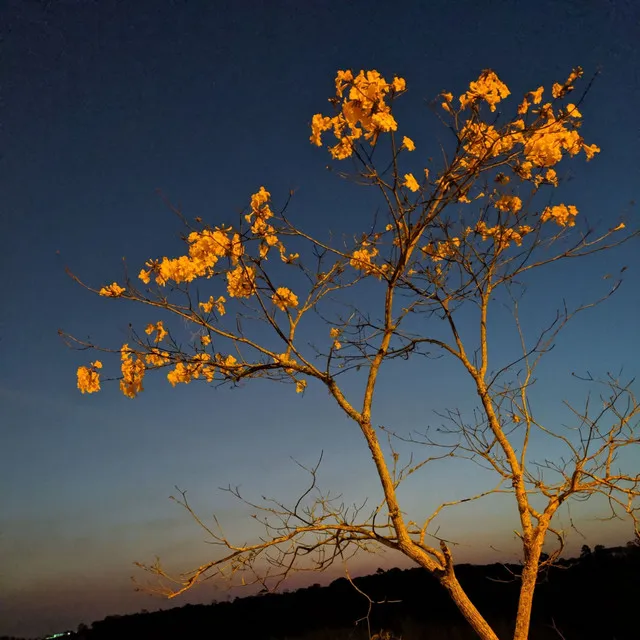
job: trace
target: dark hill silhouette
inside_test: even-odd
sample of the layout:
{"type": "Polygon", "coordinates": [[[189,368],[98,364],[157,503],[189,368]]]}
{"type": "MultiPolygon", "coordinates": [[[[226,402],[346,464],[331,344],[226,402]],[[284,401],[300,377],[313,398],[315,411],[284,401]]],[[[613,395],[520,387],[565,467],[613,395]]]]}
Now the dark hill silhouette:
{"type": "MultiPolygon", "coordinates": [[[[166,640],[214,639],[253,640],[367,638],[366,620],[354,626],[356,620],[366,615],[369,603],[344,577],[325,587],[317,585],[287,593],[257,595],[209,605],[191,605],[154,612],[122,616],[110,616],[87,627],[83,624],[72,637],[76,640],[112,640],[120,638],[166,640]]],[[[531,640],[638,640],[640,633],[638,606],[640,602],[640,546],[632,545],[604,549],[599,544],[594,553],[585,545],[579,558],[561,560],[540,576],[534,603],[531,640]]],[[[374,601],[370,619],[372,633],[384,629],[404,639],[459,640],[475,637],[439,583],[422,568],[404,570],[393,569],[354,579],[354,583],[374,601]]],[[[518,565],[493,564],[484,566],[460,565],[457,570],[460,581],[480,610],[492,624],[501,638],[509,638],[518,595],[518,565]]]]}

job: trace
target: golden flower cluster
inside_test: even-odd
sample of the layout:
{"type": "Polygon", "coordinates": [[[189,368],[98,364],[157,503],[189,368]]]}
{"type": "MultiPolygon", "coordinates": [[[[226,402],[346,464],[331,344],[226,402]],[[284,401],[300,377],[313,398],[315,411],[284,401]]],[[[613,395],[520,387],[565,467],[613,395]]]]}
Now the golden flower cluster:
{"type": "Polygon", "coordinates": [[[158,348],[153,347],[150,352],[145,355],[145,360],[148,365],[152,365],[154,367],[160,367],[170,363],[170,355],[167,351],[163,351],[158,348]]]}
{"type": "Polygon", "coordinates": [[[478,101],[483,100],[488,103],[492,112],[496,111],[496,104],[510,95],[509,89],[498,77],[492,70],[484,70],[476,81],[471,82],[469,86],[469,90],[459,98],[461,110],[470,105],[475,105],[478,101]]]}
{"type": "Polygon", "coordinates": [[[215,375],[215,366],[209,364],[211,360],[211,356],[206,353],[199,353],[194,356],[191,362],[178,362],[174,368],[167,375],[167,379],[174,387],[178,384],[188,384],[194,379],[198,379],[202,376],[208,382],[212,382],[215,375]]]}
{"type": "Polygon", "coordinates": [[[489,238],[493,238],[497,251],[502,251],[509,247],[513,241],[517,246],[521,246],[523,237],[533,231],[532,227],[525,225],[520,225],[516,228],[508,227],[504,225],[497,225],[493,227],[488,227],[484,221],[479,221],[476,225],[475,229],[476,233],[480,234],[484,242],[489,238]]]}
{"type": "Polygon", "coordinates": [[[268,203],[270,199],[270,194],[262,185],[258,192],[252,195],[250,205],[250,212],[245,217],[246,221],[251,224],[251,231],[254,235],[262,240],[260,251],[261,257],[265,257],[268,252],[269,248],[278,244],[278,239],[274,227],[266,221],[273,217],[273,213],[268,203]]]}
{"type": "MultiPolygon", "coordinates": [[[[587,145],[577,131],[582,115],[575,105],[570,103],[555,113],[551,103],[546,103],[537,109],[538,119],[529,127],[521,118],[511,122],[500,130],[472,117],[461,127],[460,134],[465,154],[460,163],[463,168],[475,166],[488,159],[514,152],[517,146],[521,147],[522,157],[514,168],[520,177],[527,180],[532,179],[532,169],[537,168],[549,168],[560,162],[565,154],[574,155],[583,150],[588,161],[600,150],[595,144],[587,145]]],[[[509,95],[509,90],[492,71],[485,71],[476,82],[470,83],[470,90],[460,98],[461,109],[480,100],[485,100],[494,111],[496,102],[509,95]]],[[[526,115],[531,106],[542,103],[544,87],[540,86],[536,90],[528,92],[518,108],[518,115],[526,115]]],[[[583,72],[577,68],[563,85],[556,83],[551,91],[554,99],[560,98],[573,88],[573,83],[583,72]]],[[[543,182],[557,186],[557,176],[547,173],[547,177],[537,176],[533,178],[536,184],[543,182]]],[[[451,113],[449,101],[442,105],[451,113]]]]}
{"type": "Polygon", "coordinates": [[[200,308],[206,313],[210,313],[213,311],[214,307],[219,315],[224,315],[226,311],[224,304],[226,302],[226,298],[224,296],[220,296],[216,299],[212,296],[210,296],[207,302],[199,302],[200,308]]]}
{"type": "Polygon", "coordinates": [[[227,272],[227,290],[230,297],[241,298],[249,298],[255,291],[255,268],[242,265],[238,265],[231,271],[227,272]]]}
{"type": "Polygon", "coordinates": [[[99,295],[106,297],[121,297],[124,292],[125,292],[125,288],[121,287],[115,282],[110,285],[104,287],[99,290],[99,295]]]}
{"type": "Polygon", "coordinates": [[[138,356],[132,358],[132,352],[126,343],[121,347],[121,368],[122,378],[120,381],[120,389],[125,396],[131,398],[135,398],[137,394],[144,390],[142,384],[145,373],[145,365],[142,359],[138,356]]]}
{"type": "Polygon", "coordinates": [[[581,67],[576,67],[578,68],[573,69],[571,73],[563,84],[555,83],[552,88],[552,94],[554,98],[561,98],[574,89],[574,82],[578,79],[583,75],[583,71],[581,67]]]}
{"type": "Polygon", "coordinates": [[[150,324],[146,327],[145,332],[148,335],[150,335],[156,331],[156,335],[154,339],[155,343],[161,342],[168,334],[168,333],[164,327],[162,321],[158,321],[158,322],[154,324],[150,324]]]}
{"type": "Polygon", "coordinates": [[[418,191],[420,187],[419,184],[412,173],[404,174],[404,180],[403,185],[413,192],[418,191]]]}
{"type": "Polygon", "coordinates": [[[361,248],[356,250],[351,254],[350,261],[350,265],[356,269],[362,271],[366,275],[374,275],[379,278],[382,278],[383,274],[388,270],[389,266],[388,264],[376,265],[372,259],[379,254],[378,249],[367,242],[361,244],[361,248]]]}
{"type": "Polygon", "coordinates": [[[404,135],[403,140],[403,144],[402,146],[410,152],[414,151],[416,147],[414,141],[410,138],[404,135]]]}
{"type": "Polygon", "coordinates": [[[564,227],[571,227],[575,226],[575,218],[578,213],[577,208],[573,205],[567,205],[561,204],[554,206],[545,208],[541,215],[541,221],[544,222],[552,220],[559,226],[564,227]]]}
{"type": "Polygon", "coordinates": [[[424,253],[430,257],[433,262],[439,262],[443,260],[448,260],[456,256],[458,253],[461,242],[460,238],[456,237],[452,237],[436,245],[430,243],[421,249],[424,253]]]}
{"type": "Polygon", "coordinates": [[[286,311],[287,307],[297,307],[299,303],[297,296],[287,288],[283,287],[278,287],[272,297],[272,301],[281,311],[286,311]]]}
{"type": "Polygon", "coordinates": [[[190,233],[187,239],[189,244],[188,255],[172,259],[165,257],[160,261],[151,260],[146,263],[147,269],[140,270],[139,277],[146,285],[150,282],[150,278],[154,274],[157,285],[165,286],[170,280],[177,284],[192,281],[199,277],[211,277],[214,273],[214,267],[220,258],[227,256],[235,265],[244,252],[240,237],[236,232],[232,234],[231,229],[216,228],[212,230],[206,229],[190,233]]]}
{"type": "MultiPolygon", "coordinates": [[[[441,279],[447,267],[442,261],[464,261],[473,257],[473,250],[465,250],[471,234],[478,234],[483,241],[492,240],[497,253],[513,245],[521,246],[524,238],[533,232],[533,227],[522,224],[522,200],[517,195],[500,193],[500,189],[478,195],[463,181],[488,169],[510,167],[514,174],[538,187],[543,184],[558,186],[558,174],[554,168],[566,155],[574,156],[583,151],[588,161],[601,150],[594,144],[586,144],[579,132],[582,115],[574,103],[543,102],[545,91],[543,85],[525,94],[517,109],[517,118],[504,125],[487,124],[480,119],[480,103],[485,103],[493,113],[499,103],[510,95],[509,89],[492,70],[484,70],[459,99],[459,110],[455,111],[453,93],[442,92],[442,108],[452,115],[463,152],[446,172],[429,182],[429,170],[424,168],[424,180],[417,182],[423,171],[394,174],[397,186],[414,194],[433,186],[441,197],[454,188],[451,202],[469,203],[482,197],[489,197],[498,213],[485,208],[485,214],[497,217],[501,223],[490,226],[483,218],[458,236],[430,242],[421,251],[435,264],[426,270],[441,279]],[[460,116],[467,108],[471,112],[465,123],[460,116]]],[[[284,263],[291,264],[300,257],[297,253],[287,254],[276,227],[277,218],[270,206],[271,195],[263,185],[251,197],[245,219],[250,231],[221,226],[194,231],[188,234],[186,255],[147,261],[138,278],[147,285],[153,279],[159,287],[189,283],[198,278],[218,277],[225,285],[225,295],[211,295],[197,305],[204,314],[225,315],[227,298],[247,298],[256,294],[263,285],[262,266],[272,248],[277,248],[284,263]],[[251,242],[256,242],[258,249],[248,257],[251,242]]],[[[322,147],[324,133],[331,132],[336,143],[328,149],[334,160],[352,157],[357,141],[368,141],[373,147],[381,134],[399,130],[390,105],[395,96],[406,90],[405,80],[395,76],[390,83],[377,71],[337,71],[333,103],[337,108],[333,118],[318,113],[312,117],[310,141],[322,147]]],[[[173,386],[202,378],[212,383],[218,371],[222,378],[240,376],[250,366],[230,355],[213,354],[212,338],[217,332],[199,318],[204,330],[195,344],[193,356],[161,350],[158,346],[169,335],[161,320],[147,325],[145,332],[151,338],[140,353],[122,345],[120,390],[131,399],[142,391],[146,369],[171,366],[166,378],[173,386]]],[[[384,233],[365,238],[347,258],[351,266],[366,276],[384,277],[391,267],[379,258],[378,242],[384,233]]],[[[578,210],[572,205],[547,206],[540,214],[539,223],[553,222],[562,228],[574,226],[578,210]]],[[[286,353],[273,355],[274,361],[295,383],[298,394],[304,392],[308,382],[297,377],[306,370],[293,359],[291,347],[286,353]]],[[[77,386],[82,393],[99,392],[101,361],[77,369],[77,386]]],[[[276,287],[270,298],[276,308],[286,313],[299,306],[298,296],[287,287],[276,287]]],[[[385,227],[394,246],[400,246],[411,230],[408,220],[395,219],[385,227]]],[[[550,91],[553,101],[563,99],[572,89],[583,70],[575,68],[564,83],[554,83],[550,91]]],[[[99,289],[100,296],[135,298],[137,291],[114,282],[99,289]]],[[[333,326],[329,332],[333,351],[341,350],[342,329],[333,326]]],[[[412,153],[417,147],[412,139],[403,135],[400,149],[412,153]]],[[[494,179],[502,187],[510,183],[511,178],[500,172],[494,179]]],[[[613,231],[625,228],[622,222],[613,231]]],[[[416,273],[412,266],[408,275],[416,273]]]]}
{"type": "Polygon", "coordinates": [[[522,207],[522,202],[520,198],[516,196],[512,195],[502,195],[494,204],[495,207],[501,211],[506,212],[517,213],[522,207]]]}
{"type": "MultiPolygon", "coordinates": [[[[338,143],[328,149],[334,159],[345,159],[352,155],[355,141],[363,137],[374,145],[380,132],[397,131],[397,123],[386,100],[389,95],[394,95],[405,90],[406,86],[404,79],[396,77],[389,83],[376,70],[366,71],[362,70],[356,77],[351,70],[338,71],[335,81],[336,97],[333,101],[340,105],[340,111],[335,117],[328,117],[318,113],[313,116],[311,125],[312,133],[310,141],[317,146],[322,146],[322,134],[331,129],[338,143]]],[[[410,151],[416,147],[408,137],[404,142],[405,147],[410,151]]]]}
{"type": "Polygon", "coordinates": [[[98,360],[91,363],[90,367],[80,366],[77,371],[77,386],[81,393],[92,393],[100,391],[100,377],[98,370],[102,368],[102,363],[98,360]]]}
{"type": "Polygon", "coordinates": [[[275,228],[267,221],[274,217],[274,215],[269,204],[271,194],[262,185],[259,190],[251,196],[249,213],[245,215],[245,220],[252,225],[250,230],[254,237],[260,240],[258,251],[260,259],[266,259],[270,249],[276,247],[279,251],[281,260],[287,264],[291,264],[299,257],[299,253],[292,253],[287,255],[285,246],[278,236],[275,228]]]}

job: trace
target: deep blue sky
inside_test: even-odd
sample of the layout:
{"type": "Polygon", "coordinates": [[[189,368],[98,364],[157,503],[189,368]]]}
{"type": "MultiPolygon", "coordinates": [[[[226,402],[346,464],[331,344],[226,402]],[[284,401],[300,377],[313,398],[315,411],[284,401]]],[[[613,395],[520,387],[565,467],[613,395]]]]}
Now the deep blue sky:
{"type": "MultiPolygon", "coordinates": [[[[168,604],[133,593],[129,579],[133,561],[162,556],[169,565],[183,568],[207,559],[208,549],[193,522],[167,499],[176,484],[188,490],[195,506],[218,515],[230,533],[246,534],[247,511],[216,489],[239,482],[251,497],[265,493],[286,499],[304,478],[289,456],[309,464],[325,449],[324,485],[343,490],[348,501],[379,494],[361,436],[330,402],[324,390],[311,386],[303,399],[287,387],[257,382],[233,390],[191,386],[171,390],[163,379],[149,380],[143,395],[132,402],[111,386],[96,396],[81,396],[75,386],[75,369],[89,358],[66,348],[56,334],[57,328],[119,346],[131,321],[139,325],[156,319],[128,305],[91,296],[65,276],[65,265],[96,286],[119,279],[123,255],[135,270],[149,257],[177,254],[179,224],[154,192],[159,188],[188,214],[216,224],[232,219],[262,183],[282,202],[290,188],[298,189],[291,214],[304,228],[322,234],[362,229],[376,204],[359,189],[326,172],[327,153],[308,144],[312,113],[325,109],[337,68],[376,68],[385,75],[401,74],[409,84],[398,117],[423,154],[435,155],[445,134],[425,102],[446,88],[458,96],[483,68],[493,68],[515,94],[564,79],[574,65],[600,74],[583,108],[585,137],[603,150],[591,164],[575,160],[561,200],[574,202],[584,216],[605,226],[638,219],[630,202],[639,196],[640,12],[634,2],[539,1],[336,2],[7,0],[0,7],[2,37],[0,161],[0,267],[4,291],[0,312],[0,487],[0,634],[40,634],[105,616],[168,604]]],[[[590,369],[595,375],[620,368],[637,375],[639,293],[632,283],[640,276],[637,243],[616,253],[541,274],[528,295],[527,324],[533,329],[542,327],[564,295],[575,304],[607,290],[601,276],[627,266],[625,287],[609,304],[578,319],[562,337],[539,382],[540,413],[551,422],[561,421],[561,397],[581,398],[569,372],[590,369]]],[[[442,361],[394,369],[384,380],[373,421],[403,432],[437,421],[432,411],[474,405],[455,365],[442,361]]],[[[459,511],[442,521],[462,544],[457,550],[463,561],[514,559],[512,503],[496,501],[459,511]]],[[[429,469],[403,491],[406,508],[417,517],[442,500],[459,497],[478,481],[476,467],[456,464],[429,469]]],[[[604,527],[593,522],[594,508],[576,513],[589,544],[630,539],[630,526],[604,527]]],[[[363,571],[396,564],[401,559],[387,556],[355,568],[363,571]]],[[[207,588],[180,602],[225,597],[207,588]]],[[[574,548],[586,541],[573,533],[574,548]]]]}

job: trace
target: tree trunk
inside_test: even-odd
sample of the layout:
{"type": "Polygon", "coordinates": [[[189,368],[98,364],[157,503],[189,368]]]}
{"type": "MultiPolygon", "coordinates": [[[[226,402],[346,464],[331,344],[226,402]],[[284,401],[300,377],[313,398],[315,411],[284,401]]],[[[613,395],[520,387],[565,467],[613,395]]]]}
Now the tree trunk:
{"type": "Polygon", "coordinates": [[[521,586],[515,628],[513,640],[528,640],[534,593],[537,580],[540,553],[541,549],[537,546],[529,553],[525,553],[525,564],[521,578],[521,586]]]}
{"type": "Polygon", "coordinates": [[[480,613],[460,585],[455,575],[450,574],[445,577],[441,578],[441,582],[458,608],[477,634],[482,640],[499,640],[499,638],[480,613]]]}

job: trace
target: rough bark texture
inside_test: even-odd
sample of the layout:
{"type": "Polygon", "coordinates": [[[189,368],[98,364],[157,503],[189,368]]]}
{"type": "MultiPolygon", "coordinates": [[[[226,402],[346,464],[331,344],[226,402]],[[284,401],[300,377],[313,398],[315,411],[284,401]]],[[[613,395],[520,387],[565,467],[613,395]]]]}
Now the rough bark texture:
{"type": "Polygon", "coordinates": [[[541,545],[538,541],[531,550],[527,549],[525,552],[525,565],[522,572],[521,579],[521,584],[515,628],[513,640],[528,640],[534,593],[538,574],[538,566],[541,549],[541,545]]]}
{"type": "Polygon", "coordinates": [[[464,591],[454,574],[453,576],[447,576],[441,580],[441,584],[445,587],[458,608],[477,634],[483,640],[500,640],[484,618],[473,604],[464,591]]]}

